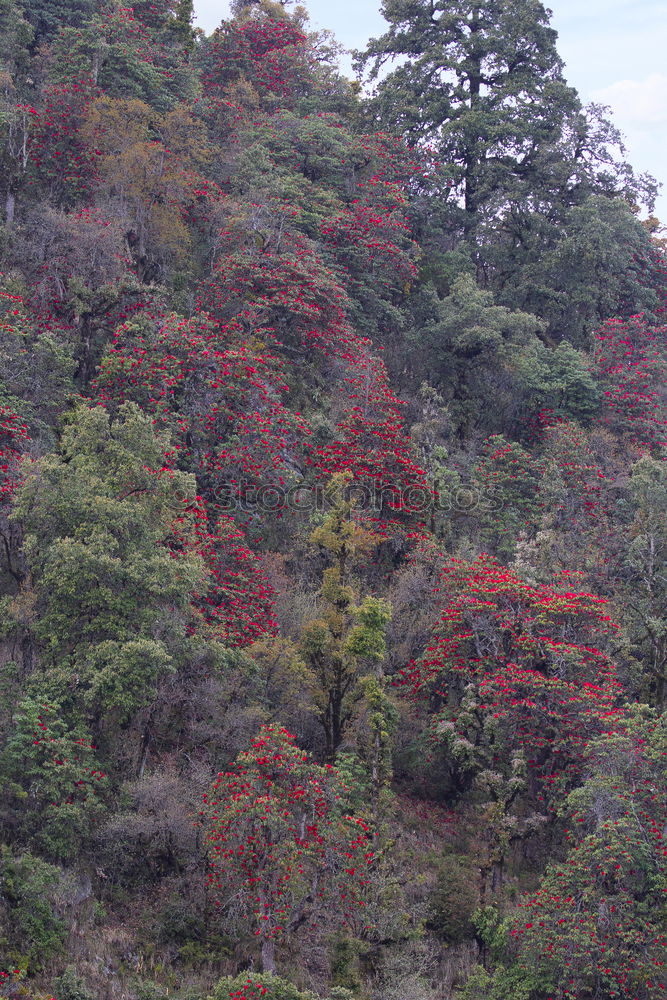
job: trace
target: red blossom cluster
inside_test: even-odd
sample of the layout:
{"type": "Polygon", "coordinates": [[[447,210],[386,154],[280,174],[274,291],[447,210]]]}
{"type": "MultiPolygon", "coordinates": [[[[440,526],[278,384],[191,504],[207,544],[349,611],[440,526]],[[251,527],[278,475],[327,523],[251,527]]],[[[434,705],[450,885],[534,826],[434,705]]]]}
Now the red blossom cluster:
{"type": "Polygon", "coordinates": [[[229,993],[230,1000],[259,1000],[260,997],[266,996],[268,992],[268,988],[260,983],[248,978],[247,982],[241,990],[229,993]]]}
{"type": "Polygon", "coordinates": [[[0,987],[6,988],[13,980],[17,981],[22,975],[22,970],[18,968],[15,968],[11,970],[0,970],[0,987]]]}
{"type": "Polygon", "coordinates": [[[99,92],[89,79],[51,87],[45,91],[45,103],[40,112],[33,117],[29,143],[29,156],[27,174],[27,184],[46,188],[48,197],[57,203],[68,205],[85,203],[91,196],[99,180],[96,151],[89,147],[81,135],[81,128],[86,111],[99,92]]]}
{"type": "Polygon", "coordinates": [[[0,337],[6,333],[12,336],[27,336],[31,331],[31,325],[27,314],[25,301],[23,296],[0,289],[0,337]]]}
{"type": "Polygon", "coordinates": [[[294,736],[282,727],[265,725],[247,752],[240,754],[234,767],[218,775],[205,801],[209,824],[210,883],[221,898],[236,894],[246,916],[255,924],[255,934],[262,939],[274,939],[284,934],[293,911],[312,891],[314,873],[319,873],[319,897],[324,893],[328,880],[347,885],[345,907],[364,904],[354,891],[353,883],[366,880],[364,872],[373,859],[366,825],[349,817],[343,821],[354,828],[352,837],[346,829],[341,837],[335,806],[337,795],[337,775],[331,765],[317,766],[295,745],[294,736]],[[336,858],[345,858],[337,871],[336,858]]]}
{"type": "Polygon", "coordinates": [[[284,103],[295,97],[306,84],[310,62],[306,37],[293,21],[287,18],[278,20],[260,12],[256,17],[226,23],[217,29],[208,45],[205,55],[205,69],[202,79],[206,91],[215,95],[224,92],[228,85],[241,77],[249,79],[260,95],[278,98],[284,103]]]}
{"type": "Polygon", "coordinates": [[[410,147],[403,136],[380,131],[355,137],[352,143],[350,158],[359,168],[371,166],[373,171],[368,184],[375,190],[375,200],[384,200],[385,204],[406,204],[409,196],[423,191],[435,183],[442,166],[434,149],[426,143],[410,147]]]}
{"type": "MultiPolygon", "coordinates": [[[[198,496],[193,503],[187,499],[183,499],[183,512],[172,521],[170,533],[165,542],[173,558],[180,559],[184,554],[194,553],[201,558],[208,573],[206,592],[193,595],[192,605],[197,616],[190,629],[195,631],[203,620],[207,634],[227,646],[238,647],[246,646],[267,635],[275,634],[277,626],[274,616],[274,594],[258,557],[248,546],[243,532],[230,517],[220,516],[213,523],[204,499],[198,496]]],[[[156,476],[174,476],[173,469],[166,465],[162,469],[152,470],[156,476]]],[[[175,453],[165,455],[165,462],[173,461],[175,453]]]]}
{"type": "Polygon", "coordinates": [[[196,547],[203,557],[210,574],[207,593],[196,600],[196,605],[201,611],[213,636],[228,646],[243,647],[263,637],[277,633],[277,623],[274,618],[274,593],[263,570],[258,556],[248,548],[242,530],[228,517],[220,517],[212,531],[209,527],[208,520],[202,505],[196,524],[196,547]]]}
{"type": "MultiPolygon", "coordinates": [[[[335,250],[337,264],[342,267],[352,283],[352,290],[365,292],[369,285],[376,286],[382,293],[400,297],[409,291],[416,278],[417,270],[414,261],[418,247],[409,237],[409,228],[394,209],[378,206],[374,199],[369,203],[356,198],[348,210],[324,222],[319,229],[326,243],[335,250]]],[[[370,185],[380,183],[372,177],[370,185]]]]}
{"type": "Polygon", "coordinates": [[[563,1000],[577,1000],[592,987],[624,1000],[656,1000],[667,991],[666,965],[667,939],[660,913],[667,869],[667,846],[665,842],[667,800],[664,782],[664,725],[655,720],[639,730],[631,715],[617,727],[592,739],[586,749],[589,778],[568,800],[570,828],[564,835],[570,850],[564,860],[550,866],[537,892],[523,901],[520,915],[511,932],[521,952],[544,969],[561,973],[563,1000]]]}
{"type": "Polygon", "coordinates": [[[7,407],[0,405],[0,503],[5,502],[10,498],[19,483],[20,477],[19,461],[29,439],[27,426],[16,413],[7,407]]]}
{"type": "Polygon", "coordinates": [[[310,432],[304,417],[284,406],[283,397],[289,390],[284,373],[284,363],[269,351],[243,341],[236,323],[220,326],[201,313],[189,320],[174,316],[120,325],[102,364],[93,389],[95,397],[106,405],[132,399],[177,436],[176,450],[196,468],[211,504],[226,496],[239,497],[252,486],[284,485],[292,476],[310,432]]]}
{"type": "Polygon", "coordinates": [[[347,320],[348,299],[336,276],[324,263],[309,240],[298,233],[281,235],[277,246],[268,235],[266,244],[259,246],[255,238],[244,247],[231,232],[227,237],[231,249],[217,262],[212,281],[202,291],[200,306],[223,322],[235,321],[248,335],[260,336],[281,346],[317,349],[335,357],[340,349],[350,341],[351,333],[347,320]]]}
{"type": "Polygon", "coordinates": [[[328,477],[341,472],[352,473],[352,484],[368,491],[368,496],[377,512],[377,527],[380,532],[404,527],[406,521],[422,523],[426,518],[433,497],[423,468],[418,465],[413,445],[405,430],[399,408],[401,404],[390,388],[385,365],[372,350],[372,343],[357,338],[352,348],[346,354],[348,373],[344,379],[346,394],[352,405],[337,427],[335,440],[329,445],[319,448],[309,460],[320,477],[328,477]]]}
{"type": "Polygon", "coordinates": [[[429,698],[442,713],[438,726],[457,732],[458,711],[464,692],[474,685],[476,722],[496,728],[507,745],[524,747],[532,767],[547,785],[569,781],[581,766],[581,750],[593,732],[615,724],[621,692],[614,665],[602,647],[619,629],[608,612],[608,600],[586,593],[529,584],[487,555],[483,555],[470,565],[454,558],[443,570],[442,593],[446,602],[435,630],[434,638],[422,658],[401,672],[399,683],[415,698],[429,698]]]}
{"type": "Polygon", "coordinates": [[[640,448],[647,449],[666,443],[667,404],[664,388],[667,366],[665,347],[666,327],[650,326],[642,314],[626,320],[610,319],[595,333],[594,358],[605,401],[606,420],[615,432],[626,435],[640,448]]]}

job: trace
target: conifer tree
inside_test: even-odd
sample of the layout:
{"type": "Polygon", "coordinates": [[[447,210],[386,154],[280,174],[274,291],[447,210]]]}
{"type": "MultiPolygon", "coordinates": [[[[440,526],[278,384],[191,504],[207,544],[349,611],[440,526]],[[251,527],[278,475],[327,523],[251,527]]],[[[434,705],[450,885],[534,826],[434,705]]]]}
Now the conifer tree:
{"type": "Polygon", "coordinates": [[[580,111],[576,93],[562,78],[563,63],[556,49],[556,31],[549,26],[547,9],[532,0],[385,0],[381,10],[388,23],[388,30],[377,39],[371,39],[366,53],[358,56],[358,66],[370,66],[370,77],[375,80],[389,59],[401,61],[379,84],[375,101],[376,114],[409,134],[414,142],[427,138],[438,145],[443,161],[452,165],[454,188],[461,198],[465,212],[464,228],[468,233],[476,226],[480,211],[492,200],[499,185],[506,190],[508,176],[518,178],[533,174],[542,146],[558,139],[565,119],[580,111]]]}

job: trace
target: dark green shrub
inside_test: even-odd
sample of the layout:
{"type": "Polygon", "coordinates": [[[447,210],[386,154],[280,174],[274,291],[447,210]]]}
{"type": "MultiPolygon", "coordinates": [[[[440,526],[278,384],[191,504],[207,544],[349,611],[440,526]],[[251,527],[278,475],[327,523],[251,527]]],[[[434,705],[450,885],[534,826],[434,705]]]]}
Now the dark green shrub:
{"type": "Polygon", "coordinates": [[[3,847],[0,856],[0,901],[6,917],[6,928],[2,928],[2,935],[10,956],[14,954],[26,958],[30,970],[39,969],[51,958],[63,949],[66,931],[65,921],[57,914],[56,903],[62,877],[58,868],[28,853],[14,858],[7,847],[3,847]]]}
{"type": "Polygon", "coordinates": [[[68,966],[60,977],[55,979],[53,988],[55,996],[60,1000],[95,1000],[95,995],[87,988],[83,979],[77,975],[76,971],[73,966],[68,966]]]}
{"type": "Polygon", "coordinates": [[[436,884],[429,902],[429,927],[443,940],[450,943],[461,941],[474,935],[474,929],[471,920],[478,904],[478,895],[476,885],[475,873],[466,858],[455,854],[442,859],[439,870],[436,884]]]}

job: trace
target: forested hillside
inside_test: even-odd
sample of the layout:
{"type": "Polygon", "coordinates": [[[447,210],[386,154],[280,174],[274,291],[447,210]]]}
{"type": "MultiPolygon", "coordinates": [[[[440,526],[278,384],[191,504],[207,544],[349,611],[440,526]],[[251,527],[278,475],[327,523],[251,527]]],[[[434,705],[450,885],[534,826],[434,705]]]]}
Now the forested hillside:
{"type": "Polygon", "coordinates": [[[241,0],[210,38],[192,27],[192,0],[0,0],[0,605],[0,998],[74,1000],[653,1000],[665,996],[667,852],[667,575],[667,261],[652,203],[657,183],[632,171],[605,107],[584,105],[566,81],[547,12],[537,0],[384,0],[386,32],[356,56],[357,81],[340,73],[336,41],[310,29],[304,8],[241,0]]]}

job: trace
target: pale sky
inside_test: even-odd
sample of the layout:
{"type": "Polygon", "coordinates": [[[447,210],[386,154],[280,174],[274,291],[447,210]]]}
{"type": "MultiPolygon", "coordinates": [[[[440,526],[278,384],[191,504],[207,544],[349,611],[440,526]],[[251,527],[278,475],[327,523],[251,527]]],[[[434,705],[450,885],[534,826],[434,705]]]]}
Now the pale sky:
{"type": "MultiPolygon", "coordinates": [[[[553,0],[551,24],[558,32],[558,50],[566,65],[565,74],[569,83],[576,87],[584,103],[592,100],[611,106],[614,121],[624,134],[630,162],[639,171],[648,171],[664,184],[656,212],[667,226],[667,12],[665,0],[553,0]]],[[[383,33],[385,22],[379,11],[379,0],[337,0],[335,5],[325,0],[310,0],[304,4],[310,13],[312,27],[332,30],[339,41],[346,49],[364,48],[368,38],[383,33]]],[[[228,3],[217,0],[195,0],[197,24],[209,34],[228,14],[228,3]]]]}

